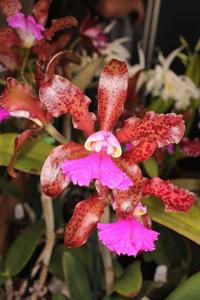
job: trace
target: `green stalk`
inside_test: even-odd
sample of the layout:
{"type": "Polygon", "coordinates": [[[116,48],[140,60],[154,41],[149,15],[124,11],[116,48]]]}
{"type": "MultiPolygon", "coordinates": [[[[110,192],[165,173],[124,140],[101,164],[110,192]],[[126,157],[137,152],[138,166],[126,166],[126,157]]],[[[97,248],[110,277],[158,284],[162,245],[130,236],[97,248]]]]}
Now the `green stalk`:
{"type": "Polygon", "coordinates": [[[49,134],[50,135],[57,141],[61,144],[65,144],[69,141],[54,127],[51,123],[46,123],[44,126],[44,128],[49,134]]]}
{"type": "Polygon", "coordinates": [[[24,74],[25,72],[26,67],[28,62],[29,54],[29,48],[24,48],[22,53],[23,57],[23,59],[22,64],[20,70],[20,76],[22,80],[26,82],[27,81],[24,74]]]}

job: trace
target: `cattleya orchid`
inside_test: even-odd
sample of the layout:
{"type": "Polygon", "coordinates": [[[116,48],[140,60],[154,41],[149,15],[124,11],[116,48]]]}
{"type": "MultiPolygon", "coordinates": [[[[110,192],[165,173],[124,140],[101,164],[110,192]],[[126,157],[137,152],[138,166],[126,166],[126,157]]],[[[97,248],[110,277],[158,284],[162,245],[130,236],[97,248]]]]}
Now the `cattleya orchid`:
{"type": "Polygon", "coordinates": [[[87,110],[90,100],[80,89],[61,76],[55,75],[40,88],[40,99],[52,115],[56,116],[68,112],[73,116],[73,123],[75,128],[82,129],[87,138],[84,145],[72,142],[56,147],[44,163],[41,174],[41,185],[44,193],[53,198],[57,197],[70,183],[88,186],[93,179],[98,192],[89,198],[80,202],[76,206],[72,217],[67,225],[65,233],[65,244],[70,247],[78,247],[85,243],[91,231],[97,226],[99,233],[99,239],[111,250],[119,254],[136,255],[142,251],[150,251],[154,249],[154,243],[159,234],[149,228],[148,218],[146,208],[141,205],[141,197],[152,195],[161,198],[167,211],[187,211],[194,201],[195,197],[191,192],[177,187],[168,181],[156,177],[151,179],[144,178],[138,164],[151,156],[157,147],[163,147],[173,143],[178,144],[183,135],[185,127],[182,115],[170,114],[157,114],[153,112],[147,112],[143,118],[131,117],[125,121],[121,128],[117,128],[118,120],[123,111],[124,103],[127,97],[128,79],[128,72],[126,63],[116,60],[111,60],[104,68],[101,74],[98,89],[98,114],[99,130],[94,133],[94,124],[97,118],[87,110]],[[101,224],[100,219],[107,204],[111,203],[117,214],[118,221],[110,224],[101,224]],[[129,150],[123,150],[126,144],[130,144],[129,150]]]}

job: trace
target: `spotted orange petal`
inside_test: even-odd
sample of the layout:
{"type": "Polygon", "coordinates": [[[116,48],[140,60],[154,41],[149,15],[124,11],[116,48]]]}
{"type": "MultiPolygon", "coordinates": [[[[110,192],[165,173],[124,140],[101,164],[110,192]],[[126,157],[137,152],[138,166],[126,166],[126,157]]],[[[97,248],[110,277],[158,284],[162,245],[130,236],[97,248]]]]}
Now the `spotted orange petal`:
{"type": "Polygon", "coordinates": [[[53,149],[52,153],[49,155],[44,164],[41,173],[41,186],[44,193],[49,196],[53,198],[57,197],[67,186],[69,184],[70,180],[66,178],[61,169],[60,170],[60,165],[64,160],[81,158],[87,155],[88,155],[88,153],[82,145],[72,142],[69,143],[64,145],[61,145],[53,149]]]}
{"type": "Polygon", "coordinates": [[[159,148],[172,143],[178,143],[182,137],[184,133],[185,127],[182,115],[177,115],[173,113],[165,114],[158,114],[152,111],[146,113],[143,119],[133,117],[126,120],[124,126],[116,131],[116,135],[122,144],[123,143],[133,142],[138,143],[141,139],[148,138],[155,142],[159,148]]]}
{"type": "Polygon", "coordinates": [[[128,71],[126,63],[121,61],[115,60],[114,59],[105,65],[105,66],[101,74],[99,83],[98,92],[98,116],[100,124],[101,130],[110,131],[113,127],[121,114],[123,110],[124,103],[126,99],[127,94],[128,82],[128,71]]]}
{"type": "Polygon", "coordinates": [[[191,192],[185,189],[181,188],[178,187],[167,180],[163,180],[157,177],[155,177],[151,179],[145,179],[144,181],[143,190],[143,194],[144,196],[151,195],[155,196],[161,199],[163,202],[167,211],[183,211],[185,212],[189,210],[195,200],[196,196],[191,192]]]}
{"type": "Polygon", "coordinates": [[[114,207],[117,211],[119,217],[123,217],[123,218],[133,213],[134,210],[138,202],[141,198],[142,194],[142,190],[143,178],[140,168],[135,164],[132,164],[128,161],[122,158],[118,159],[117,160],[117,164],[126,174],[132,180],[133,184],[129,189],[125,191],[121,191],[117,189],[113,190],[114,203],[114,207]]]}
{"type": "Polygon", "coordinates": [[[68,113],[73,117],[73,123],[74,127],[83,130],[87,136],[93,133],[95,120],[96,119],[94,114],[89,112],[88,108],[90,100],[79,88],[74,85],[67,79],[58,75],[54,75],[51,79],[47,80],[40,88],[40,98],[41,102],[45,105],[48,111],[55,117],[57,117],[63,114],[68,113]]]}
{"type": "Polygon", "coordinates": [[[19,0],[0,0],[0,7],[2,11],[6,16],[10,16],[20,11],[22,7],[22,6],[19,0]]]}
{"type": "Polygon", "coordinates": [[[48,15],[48,13],[51,2],[50,0],[39,0],[34,6],[32,12],[33,15],[37,22],[38,23],[44,25],[45,25],[48,15]]]}
{"type": "Polygon", "coordinates": [[[194,157],[199,157],[200,155],[200,138],[196,138],[193,140],[187,139],[189,138],[184,138],[181,142],[179,146],[180,146],[181,152],[187,156],[194,157]]]}
{"type": "Polygon", "coordinates": [[[70,16],[66,16],[66,17],[58,19],[56,19],[52,20],[52,24],[44,33],[44,35],[47,40],[51,40],[55,33],[59,31],[64,29],[68,29],[70,28],[78,25],[77,21],[74,17],[70,16]]]}
{"type": "Polygon", "coordinates": [[[21,83],[17,82],[14,78],[8,78],[7,81],[7,85],[3,93],[0,97],[0,105],[10,113],[11,115],[19,117],[24,117],[33,120],[38,119],[42,122],[40,123],[45,123],[50,117],[48,113],[44,108],[42,104],[37,97],[33,96],[31,88],[26,84],[21,83]]]}
{"type": "Polygon", "coordinates": [[[83,245],[87,240],[90,234],[100,220],[102,214],[104,209],[105,205],[104,201],[97,195],[94,195],[89,198],[78,203],[75,208],[73,215],[68,223],[66,227],[64,241],[65,245],[69,247],[79,247],[83,245]]]}

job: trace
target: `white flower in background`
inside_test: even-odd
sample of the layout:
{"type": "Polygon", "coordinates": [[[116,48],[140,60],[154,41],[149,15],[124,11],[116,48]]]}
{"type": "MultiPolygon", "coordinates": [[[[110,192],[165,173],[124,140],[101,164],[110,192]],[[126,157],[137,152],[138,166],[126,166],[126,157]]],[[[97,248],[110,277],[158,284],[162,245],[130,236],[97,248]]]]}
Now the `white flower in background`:
{"type": "Polygon", "coordinates": [[[164,58],[162,54],[159,55],[159,65],[156,65],[154,69],[151,69],[143,72],[147,74],[143,78],[143,82],[146,81],[146,92],[156,97],[160,97],[166,101],[172,98],[175,102],[175,108],[180,110],[185,109],[190,105],[190,99],[198,99],[200,96],[200,91],[188,76],[180,76],[175,73],[171,70],[170,71],[170,66],[173,61],[182,48],[178,48],[173,51],[167,58],[164,58]]]}

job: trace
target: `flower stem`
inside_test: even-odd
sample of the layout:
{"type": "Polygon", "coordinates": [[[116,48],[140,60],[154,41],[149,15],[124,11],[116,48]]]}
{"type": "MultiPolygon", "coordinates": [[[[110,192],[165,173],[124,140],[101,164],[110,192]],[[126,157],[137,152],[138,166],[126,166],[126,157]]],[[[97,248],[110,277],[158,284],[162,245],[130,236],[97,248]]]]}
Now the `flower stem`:
{"type": "Polygon", "coordinates": [[[27,66],[27,64],[29,56],[29,50],[28,48],[24,48],[22,54],[23,52],[22,56],[23,54],[23,59],[22,64],[20,70],[20,76],[22,80],[26,82],[27,81],[24,75],[26,66],[27,66]]]}
{"type": "Polygon", "coordinates": [[[44,126],[44,128],[49,134],[50,135],[55,138],[55,140],[62,144],[66,144],[68,141],[54,126],[50,123],[46,123],[44,126]]]}
{"type": "Polygon", "coordinates": [[[93,287],[93,300],[97,300],[98,286],[98,280],[97,263],[97,258],[98,254],[97,245],[97,234],[96,230],[95,230],[92,235],[92,275],[93,279],[92,283],[93,287]]]}
{"type": "MultiPolygon", "coordinates": [[[[100,249],[103,261],[105,274],[105,280],[106,290],[106,294],[109,295],[114,281],[114,275],[112,263],[112,259],[110,251],[102,245],[100,245],[100,249]]],[[[104,209],[104,213],[102,217],[101,222],[105,223],[109,223],[110,219],[110,214],[109,207],[107,207],[104,209]]]]}

